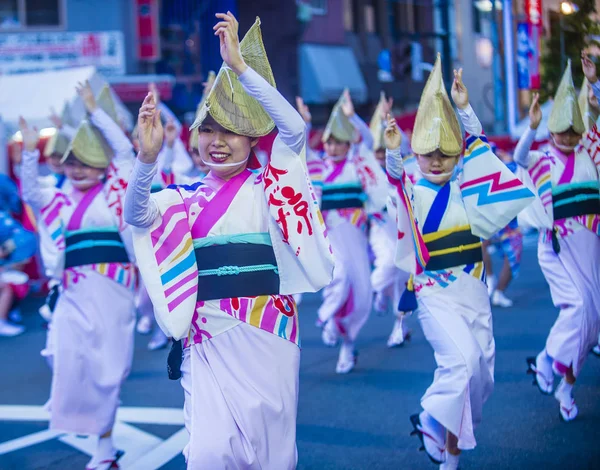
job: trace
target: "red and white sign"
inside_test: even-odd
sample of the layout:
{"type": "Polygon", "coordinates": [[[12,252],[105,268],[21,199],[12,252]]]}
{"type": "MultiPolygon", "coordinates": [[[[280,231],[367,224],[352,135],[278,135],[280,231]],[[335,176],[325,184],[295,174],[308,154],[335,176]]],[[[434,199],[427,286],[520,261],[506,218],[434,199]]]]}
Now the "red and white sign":
{"type": "Polygon", "coordinates": [[[542,24],[542,0],[525,0],[525,13],[527,17],[527,23],[538,26],[542,24]]]}
{"type": "Polygon", "coordinates": [[[148,61],[156,61],[160,59],[160,43],[158,13],[158,0],[136,0],[136,16],[138,44],[138,59],[148,61]]]}
{"type": "Polygon", "coordinates": [[[125,55],[123,34],[119,31],[106,31],[104,32],[51,32],[4,34],[0,35],[0,74],[12,74],[37,72],[85,66],[95,66],[99,72],[106,76],[115,75],[123,75],[125,71],[125,55]]]}

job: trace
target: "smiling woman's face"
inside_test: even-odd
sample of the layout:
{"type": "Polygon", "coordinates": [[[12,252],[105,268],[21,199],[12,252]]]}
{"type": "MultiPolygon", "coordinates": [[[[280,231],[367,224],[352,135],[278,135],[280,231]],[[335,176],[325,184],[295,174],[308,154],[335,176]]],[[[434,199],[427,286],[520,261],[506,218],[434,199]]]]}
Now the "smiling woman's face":
{"type": "Polygon", "coordinates": [[[227,180],[238,174],[246,168],[248,158],[252,149],[257,144],[258,139],[236,134],[226,129],[208,116],[198,129],[198,150],[200,158],[206,163],[210,164],[210,171],[223,179],[227,180]],[[232,166],[230,165],[239,163],[239,165],[232,166]],[[219,166],[226,164],[226,166],[219,166]]]}
{"type": "Polygon", "coordinates": [[[451,179],[454,169],[458,162],[459,156],[450,157],[443,154],[438,150],[437,150],[429,154],[416,156],[419,168],[425,179],[435,184],[442,185],[451,179]]]}

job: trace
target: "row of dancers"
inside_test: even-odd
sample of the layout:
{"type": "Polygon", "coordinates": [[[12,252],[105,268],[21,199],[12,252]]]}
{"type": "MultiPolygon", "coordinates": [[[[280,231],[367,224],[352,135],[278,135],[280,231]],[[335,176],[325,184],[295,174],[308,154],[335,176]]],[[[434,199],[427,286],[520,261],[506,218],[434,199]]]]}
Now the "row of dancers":
{"type": "MultiPolygon", "coordinates": [[[[191,129],[192,157],[177,160],[183,146],[175,119],[165,115],[154,93],[146,95],[131,139],[120,127],[110,100],[96,99],[87,84],[77,89],[89,116],[67,135],[62,128],[48,153],[55,180],[49,184],[39,176],[38,133],[21,120],[24,149],[20,170],[22,195],[37,216],[42,254],[56,295],[44,354],[53,370],[49,407],[51,429],[100,436],[87,470],[117,468],[121,454],[111,440],[121,386],[132,365],[135,302],[149,310],[146,331],[155,317],[160,341],[175,340],[169,356],[169,377],[180,378],[185,397],[184,416],[190,439],[184,451],[188,469],[222,468],[293,469],[297,463],[296,434],[300,348],[297,300],[302,293],[324,291],[318,319],[325,345],[340,345],[336,373],[349,373],[356,365],[356,340],[372,309],[396,313],[389,346],[405,341],[404,314],[415,310],[426,338],[434,350],[437,366],[432,383],[421,400],[422,411],[409,418],[429,458],[442,469],[457,469],[461,451],[475,448],[482,409],[493,388],[495,351],[490,296],[494,304],[509,306],[504,290],[519,268],[520,238],[514,219],[524,210],[540,231],[538,257],[559,314],[543,351],[527,363],[542,394],[555,393],[563,420],[570,421],[578,414],[571,390],[587,355],[597,341],[600,324],[600,142],[595,119],[583,119],[568,66],[558,91],[548,125],[552,138],[547,151],[530,151],[541,116],[537,95],[530,108],[531,126],[518,144],[513,163],[496,157],[469,102],[461,70],[455,71],[451,91],[458,118],[444,85],[439,56],[422,93],[410,145],[392,117],[392,102],[382,97],[370,126],[359,118],[346,91],[335,106],[322,136],[323,153],[306,148],[311,112],[300,98],[295,109],[278,93],[262,41],[259,19],[239,42],[237,20],[230,12],[217,15],[215,30],[224,64],[208,86],[191,129]],[[506,265],[488,292],[483,246],[494,237],[506,256],[506,265]],[[278,127],[270,157],[261,163],[256,150],[258,139],[278,127]],[[368,246],[370,242],[375,261],[372,272],[368,246]],[[64,137],[65,150],[59,150],[58,136],[64,137]],[[554,374],[562,379],[554,392],[554,374]]],[[[588,112],[597,117],[600,88],[594,63],[583,52],[581,61],[589,86],[588,112]]]]}

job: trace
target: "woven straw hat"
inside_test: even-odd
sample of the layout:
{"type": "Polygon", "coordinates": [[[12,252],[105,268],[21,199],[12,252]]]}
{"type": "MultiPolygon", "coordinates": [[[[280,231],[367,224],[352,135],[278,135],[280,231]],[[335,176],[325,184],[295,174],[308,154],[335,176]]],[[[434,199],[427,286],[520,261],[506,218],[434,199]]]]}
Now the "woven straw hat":
{"type": "Polygon", "coordinates": [[[328,121],[322,136],[322,142],[326,142],[331,135],[336,139],[343,142],[353,142],[355,139],[355,131],[354,127],[345,114],[343,113],[342,106],[345,100],[344,94],[346,90],[345,90],[340,97],[334,107],[328,121]]]}
{"type": "MultiPolygon", "coordinates": [[[[206,82],[205,91],[197,107],[196,116],[196,120],[200,114],[209,93],[213,86],[216,79],[216,75],[214,71],[210,70],[206,82]]],[[[190,133],[189,142],[189,148],[198,148],[198,128],[194,128],[190,133]]]]}
{"type": "MultiPolygon", "coordinates": [[[[224,63],[216,76],[215,82],[201,108],[190,130],[198,128],[209,114],[219,124],[226,129],[237,134],[252,137],[260,137],[269,134],[275,127],[274,122],[258,101],[253,98],[246,93],[236,74],[224,63]]],[[[255,22],[240,42],[240,51],[246,64],[264,78],[275,88],[275,80],[264,47],[260,26],[260,19],[257,17],[255,22]]]]}
{"type": "Polygon", "coordinates": [[[102,109],[119,125],[119,119],[117,109],[110,87],[106,84],[101,90],[96,99],[96,104],[102,109]]]}
{"type": "Polygon", "coordinates": [[[386,123],[382,117],[382,110],[386,103],[385,93],[382,91],[380,95],[380,99],[370,122],[370,127],[371,133],[373,137],[373,151],[384,148],[384,136],[386,125],[386,123]]]}
{"type": "Polygon", "coordinates": [[[548,130],[553,133],[562,133],[572,128],[578,134],[583,134],[585,131],[585,127],[579,106],[578,99],[573,82],[571,70],[571,61],[569,60],[555,96],[554,103],[548,121],[548,130]]]}
{"type": "Polygon", "coordinates": [[[71,153],[82,163],[91,167],[100,169],[104,169],[108,167],[110,163],[110,156],[112,153],[108,144],[100,132],[85,119],[78,128],[75,136],[69,145],[63,156],[61,163],[64,163],[71,153]]]}
{"type": "Polygon", "coordinates": [[[55,129],[55,133],[49,138],[44,148],[43,153],[44,157],[49,157],[54,154],[64,155],[69,145],[69,141],[68,137],[61,133],[59,129],[55,129]]]}
{"type": "Polygon", "coordinates": [[[414,154],[425,155],[439,149],[445,156],[457,156],[461,154],[463,147],[463,137],[457,117],[444,86],[441,67],[441,57],[438,52],[437,59],[423,91],[417,113],[411,143],[414,154]]]}

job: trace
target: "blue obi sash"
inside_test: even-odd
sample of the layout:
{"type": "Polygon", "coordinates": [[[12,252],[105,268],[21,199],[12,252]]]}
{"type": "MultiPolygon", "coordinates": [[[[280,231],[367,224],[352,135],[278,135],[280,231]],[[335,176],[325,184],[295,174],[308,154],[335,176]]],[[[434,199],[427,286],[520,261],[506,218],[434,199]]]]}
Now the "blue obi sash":
{"type": "Polygon", "coordinates": [[[95,264],[106,263],[130,263],[129,257],[119,233],[115,227],[108,229],[86,229],[67,232],[65,238],[66,245],[65,252],[65,268],[95,264]]]}
{"type": "Polygon", "coordinates": [[[585,215],[595,215],[600,214],[600,183],[595,181],[587,181],[589,182],[574,183],[558,185],[552,188],[552,199],[554,220],[558,220],[585,215]]]}
{"type": "Polygon", "coordinates": [[[198,300],[211,300],[241,297],[249,297],[279,294],[280,282],[276,259],[268,232],[207,237],[193,240],[198,272],[198,300]]]}
{"type": "Polygon", "coordinates": [[[363,208],[367,197],[360,183],[340,184],[335,184],[325,183],[323,185],[321,210],[328,210],[350,208],[363,208]]]}

